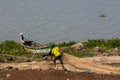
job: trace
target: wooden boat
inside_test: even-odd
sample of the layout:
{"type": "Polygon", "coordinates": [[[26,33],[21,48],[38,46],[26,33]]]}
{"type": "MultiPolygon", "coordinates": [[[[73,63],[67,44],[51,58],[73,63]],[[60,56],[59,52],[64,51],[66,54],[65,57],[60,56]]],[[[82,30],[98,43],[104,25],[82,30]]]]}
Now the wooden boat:
{"type": "Polygon", "coordinates": [[[24,47],[25,49],[26,50],[33,53],[49,53],[51,49],[52,48],[47,47],[49,48],[36,48],[24,47]]]}
{"type": "Polygon", "coordinates": [[[36,53],[37,55],[38,53],[42,55],[48,55],[50,53],[51,49],[51,47],[49,46],[38,45],[35,43],[36,44],[32,44],[35,42],[29,39],[26,39],[26,36],[22,33],[20,33],[21,49],[24,49],[25,50],[33,53],[33,55],[30,60],[32,60],[36,53]]]}

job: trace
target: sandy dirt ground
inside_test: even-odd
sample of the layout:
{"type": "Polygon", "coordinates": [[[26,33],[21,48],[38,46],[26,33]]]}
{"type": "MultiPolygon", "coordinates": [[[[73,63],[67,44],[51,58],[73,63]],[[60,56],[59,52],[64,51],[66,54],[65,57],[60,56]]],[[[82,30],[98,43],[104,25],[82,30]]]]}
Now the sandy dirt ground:
{"type": "Polygon", "coordinates": [[[83,58],[78,58],[71,55],[65,54],[64,55],[64,64],[67,70],[68,71],[64,71],[61,66],[61,65],[58,60],[57,63],[57,67],[53,67],[53,61],[44,61],[40,62],[34,61],[30,62],[16,63],[0,63],[0,80],[120,80],[120,56],[102,57],[83,58]],[[117,67],[116,65],[117,63],[117,67]]]}

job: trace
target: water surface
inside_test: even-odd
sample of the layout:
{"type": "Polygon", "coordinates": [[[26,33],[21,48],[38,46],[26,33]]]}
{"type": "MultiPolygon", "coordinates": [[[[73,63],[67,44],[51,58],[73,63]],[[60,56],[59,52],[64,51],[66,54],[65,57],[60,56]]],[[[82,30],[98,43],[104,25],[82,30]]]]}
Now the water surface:
{"type": "Polygon", "coordinates": [[[81,41],[89,39],[103,38],[105,39],[116,38],[120,37],[120,1],[118,0],[0,0],[0,41],[8,40],[9,39],[14,40],[19,42],[20,38],[19,34],[20,32],[24,33],[30,37],[37,42],[42,43],[56,42],[57,43],[64,42],[72,40],[81,41]],[[101,15],[105,15],[105,17],[100,17],[101,15]]]}

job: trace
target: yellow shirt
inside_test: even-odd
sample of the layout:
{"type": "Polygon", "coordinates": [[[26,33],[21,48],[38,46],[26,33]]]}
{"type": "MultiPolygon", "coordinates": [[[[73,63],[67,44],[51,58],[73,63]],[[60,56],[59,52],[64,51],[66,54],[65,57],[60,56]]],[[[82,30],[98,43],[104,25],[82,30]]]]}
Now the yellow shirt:
{"type": "Polygon", "coordinates": [[[61,55],[61,54],[58,47],[54,47],[52,50],[52,55],[53,53],[55,57],[56,55],[56,57],[61,55]]]}

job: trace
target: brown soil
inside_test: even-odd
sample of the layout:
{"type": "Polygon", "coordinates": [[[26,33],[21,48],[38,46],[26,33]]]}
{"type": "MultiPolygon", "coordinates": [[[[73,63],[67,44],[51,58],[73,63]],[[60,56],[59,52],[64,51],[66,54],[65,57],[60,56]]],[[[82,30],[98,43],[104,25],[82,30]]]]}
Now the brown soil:
{"type": "Polygon", "coordinates": [[[120,80],[120,56],[104,57],[103,56],[101,57],[83,58],[79,58],[66,54],[64,54],[64,58],[65,66],[68,71],[63,71],[63,70],[58,60],[57,65],[58,66],[54,68],[53,65],[53,61],[45,61],[39,62],[35,61],[31,62],[15,63],[0,63],[0,80],[120,80]],[[117,62],[117,67],[116,65],[117,62]]]}
{"type": "Polygon", "coordinates": [[[0,70],[0,80],[120,80],[120,75],[112,75],[98,74],[88,73],[84,73],[80,72],[82,73],[71,72],[67,72],[60,70],[18,70],[6,71],[0,70]]]}

